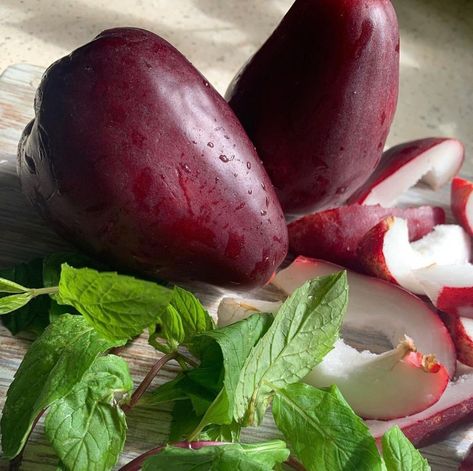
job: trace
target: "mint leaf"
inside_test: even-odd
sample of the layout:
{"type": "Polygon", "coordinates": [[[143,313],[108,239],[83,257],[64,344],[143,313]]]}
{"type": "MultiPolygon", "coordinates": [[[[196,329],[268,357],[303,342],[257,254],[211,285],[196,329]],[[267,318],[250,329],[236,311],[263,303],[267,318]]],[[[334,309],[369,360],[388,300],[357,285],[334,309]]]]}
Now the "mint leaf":
{"type": "Polygon", "coordinates": [[[2,446],[4,454],[7,458],[14,458],[20,451],[24,445],[35,419],[41,411],[70,392],[73,387],[77,384],[99,354],[113,347],[121,345],[123,342],[112,342],[101,338],[89,324],[80,316],[66,315],[62,316],[49,326],[37,340],[31,345],[15,375],[14,379],[8,391],[1,421],[2,439],[2,446]]]}
{"type": "Polygon", "coordinates": [[[46,434],[57,454],[66,468],[76,471],[98,471],[110,469],[115,465],[123,448],[127,429],[125,416],[117,402],[116,395],[127,393],[132,389],[133,384],[126,361],[119,357],[112,355],[97,358],[83,377],[66,396],[56,402],[51,406],[45,422],[45,428],[46,434]]]}
{"type": "Polygon", "coordinates": [[[0,315],[7,314],[17,310],[26,305],[32,298],[32,292],[24,292],[26,293],[8,295],[0,298],[0,315]]]}
{"type": "MultiPolygon", "coordinates": [[[[38,296],[14,312],[0,316],[2,324],[14,335],[22,331],[31,333],[35,335],[39,335],[49,323],[49,317],[48,313],[50,302],[50,296],[38,296]]],[[[0,271],[0,276],[20,285],[30,288],[37,288],[43,286],[42,271],[42,259],[35,259],[27,263],[21,263],[8,269],[4,269],[0,271]]]]}
{"type": "Polygon", "coordinates": [[[130,276],[120,275],[114,272],[100,272],[87,268],[75,269],[63,263],[59,285],[59,291],[56,298],[59,303],[70,305],[77,309],[92,326],[104,337],[111,340],[126,340],[138,335],[146,328],[156,323],[159,314],[169,303],[172,291],[153,282],[139,280],[130,276]]]}
{"type": "Polygon", "coordinates": [[[260,423],[269,404],[274,387],[282,388],[303,378],[312,368],[316,366],[331,349],[339,334],[348,299],[348,289],[345,271],[336,274],[318,278],[307,282],[295,291],[282,305],[268,331],[252,350],[245,362],[235,389],[235,398],[234,419],[248,425],[260,423]]]}
{"type": "Polygon", "coordinates": [[[405,436],[397,425],[386,432],[383,437],[382,440],[383,455],[387,471],[428,471],[431,469],[427,461],[405,436]]]}
{"type": "Polygon", "coordinates": [[[272,405],[272,411],[277,426],[283,433],[297,456],[308,471],[319,470],[342,471],[347,469],[373,471],[382,469],[382,463],[374,440],[365,424],[352,410],[335,386],[327,390],[320,390],[306,384],[296,383],[277,390],[272,405]]]}
{"type": "Polygon", "coordinates": [[[159,471],[163,469],[169,471],[272,471],[276,465],[283,463],[290,454],[283,441],[275,440],[270,442],[252,445],[236,444],[208,446],[195,450],[168,446],[158,454],[146,460],[143,464],[142,471],[159,471]]]}
{"type": "Polygon", "coordinates": [[[188,342],[193,335],[213,329],[214,327],[212,319],[194,294],[182,288],[175,286],[172,292],[170,303],[159,317],[158,324],[150,342],[153,345],[167,353],[176,349],[181,344],[188,342]],[[164,338],[168,344],[168,348],[162,346],[153,342],[156,337],[164,338]]]}
{"type": "MultiPolygon", "coordinates": [[[[191,350],[199,355],[209,351],[213,345],[217,344],[220,350],[223,364],[223,383],[222,388],[204,415],[196,433],[209,424],[230,424],[233,420],[233,413],[237,386],[244,366],[252,349],[268,331],[273,321],[273,316],[264,314],[255,314],[246,319],[219,329],[196,336],[193,340],[191,350]]],[[[201,365],[204,369],[207,365],[215,370],[215,362],[213,358],[208,360],[203,356],[201,365]]]]}
{"type": "Polygon", "coordinates": [[[23,293],[29,289],[19,284],[4,278],[0,278],[0,293],[23,293]]]}

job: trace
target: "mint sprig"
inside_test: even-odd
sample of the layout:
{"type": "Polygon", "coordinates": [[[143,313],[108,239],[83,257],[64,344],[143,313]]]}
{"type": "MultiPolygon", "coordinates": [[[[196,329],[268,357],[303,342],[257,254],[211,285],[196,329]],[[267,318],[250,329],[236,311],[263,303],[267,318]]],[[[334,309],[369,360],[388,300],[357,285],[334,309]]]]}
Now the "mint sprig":
{"type": "Polygon", "coordinates": [[[79,383],[75,385],[69,393],[54,403],[50,408],[45,421],[45,433],[65,468],[76,471],[85,471],[111,469],[116,463],[124,445],[127,430],[125,415],[122,411],[119,404],[121,397],[130,391],[133,386],[127,363],[123,359],[113,355],[108,355],[96,359],[79,383]]]}
{"type": "Polygon", "coordinates": [[[14,458],[21,450],[24,445],[36,418],[41,411],[68,394],[79,381],[99,354],[123,343],[104,339],[81,317],[66,314],[50,325],[38,339],[31,345],[15,375],[14,379],[8,391],[1,421],[2,439],[2,447],[4,454],[7,458],[14,458]]]}

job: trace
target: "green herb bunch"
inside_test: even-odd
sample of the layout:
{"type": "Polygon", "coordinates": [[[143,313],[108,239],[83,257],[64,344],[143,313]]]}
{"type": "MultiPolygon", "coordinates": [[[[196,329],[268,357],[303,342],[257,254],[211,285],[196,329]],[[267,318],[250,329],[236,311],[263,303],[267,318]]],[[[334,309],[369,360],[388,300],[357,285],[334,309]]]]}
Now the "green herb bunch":
{"type": "Polygon", "coordinates": [[[38,336],[26,354],[8,391],[1,421],[3,455],[17,468],[30,433],[41,416],[45,415],[45,433],[59,459],[58,469],[74,471],[106,471],[114,468],[126,442],[127,414],[139,402],[157,408],[167,402],[173,403],[169,440],[125,465],[122,470],[179,470],[264,471],[286,469],[328,471],[362,470],[413,471],[430,469],[426,461],[396,427],[383,436],[381,455],[366,425],[351,409],[335,386],[328,389],[318,389],[300,382],[329,352],[338,338],[348,300],[347,278],[344,272],[308,281],[290,296],[275,315],[260,313],[224,328],[216,328],[210,316],[193,294],[177,286],[170,288],[148,281],[99,269],[91,260],[75,254],[57,254],[3,271],[0,281],[0,315],[11,332],[28,331],[38,336]],[[156,363],[135,390],[127,362],[116,353],[131,340],[147,331],[150,345],[158,350],[156,363]],[[271,405],[273,420],[285,438],[254,444],[240,443],[242,428],[259,426],[271,405]],[[152,391],[146,391],[165,363],[176,361],[182,368],[177,376],[152,391]]]}

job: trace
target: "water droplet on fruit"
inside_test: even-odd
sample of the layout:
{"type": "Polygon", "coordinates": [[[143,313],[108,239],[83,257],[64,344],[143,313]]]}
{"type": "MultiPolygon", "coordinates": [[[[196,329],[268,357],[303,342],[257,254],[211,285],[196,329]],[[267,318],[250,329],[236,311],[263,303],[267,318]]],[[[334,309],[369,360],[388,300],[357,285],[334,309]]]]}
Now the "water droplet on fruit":
{"type": "Polygon", "coordinates": [[[263,209],[261,211],[260,209],[260,213],[263,217],[264,216],[267,214],[267,211],[263,209]]]}
{"type": "Polygon", "coordinates": [[[224,135],[224,138],[228,140],[229,139],[231,138],[227,135],[224,135]]]}
{"type": "Polygon", "coordinates": [[[269,206],[269,200],[266,196],[265,201],[265,202],[267,209],[269,206]]]}
{"type": "Polygon", "coordinates": [[[247,162],[246,167],[247,165],[247,169],[251,169],[251,163],[249,162],[247,162]]]}
{"type": "Polygon", "coordinates": [[[264,191],[266,191],[266,188],[264,183],[261,183],[261,186],[264,191]]]}
{"type": "Polygon", "coordinates": [[[339,195],[344,194],[346,192],[347,188],[348,187],[340,187],[336,190],[336,194],[339,195]]]}
{"type": "Polygon", "coordinates": [[[229,162],[230,160],[226,155],[222,154],[219,157],[220,160],[225,163],[229,162]]]}
{"type": "Polygon", "coordinates": [[[208,142],[207,145],[208,147],[213,148],[214,147],[214,143],[212,142],[208,142]]]}
{"type": "Polygon", "coordinates": [[[193,144],[197,144],[197,142],[193,140],[192,141],[193,144]]]}
{"type": "Polygon", "coordinates": [[[251,195],[252,194],[252,190],[250,190],[252,189],[248,190],[248,194],[251,195]]]}
{"type": "Polygon", "coordinates": [[[186,173],[191,173],[191,171],[190,167],[186,164],[185,165],[184,163],[183,168],[186,173]]]}
{"type": "Polygon", "coordinates": [[[204,83],[205,87],[209,87],[209,82],[208,81],[204,81],[204,83]]]}

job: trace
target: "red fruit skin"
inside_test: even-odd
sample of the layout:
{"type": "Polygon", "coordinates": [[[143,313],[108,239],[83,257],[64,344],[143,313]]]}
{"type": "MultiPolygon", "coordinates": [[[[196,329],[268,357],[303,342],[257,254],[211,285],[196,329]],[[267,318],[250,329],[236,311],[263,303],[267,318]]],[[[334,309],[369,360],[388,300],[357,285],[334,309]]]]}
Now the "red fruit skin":
{"type": "Polygon", "coordinates": [[[219,284],[253,286],[265,283],[285,257],[287,249],[287,231],[282,211],[270,181],[251,143],[230,107],[197,70],[171,45],[154,33],[134,28],[118,28],[103,32],[91,42],[58,61],[47,70],[37,93],[35,105],[36,117],[27,127],[20,143],[18,171],[24,193],[45,218],[67,239],[120,267],[148,275],[173,279],[192,278],[219,284]]]}
{"type": "Polygon", "coordinates": [[[459,315],[464,317],[473,318],[473,286],[467,287],[452,287],[444,286],[440,291],[434,304],[439,310],[452,315],[459,315]]]}
{"type": "Polygon", "coordinates": [[[454,343],[457,354],[457,360],[468,366],[473,367],[473,340],[466,330],[459,315],[453,314],[449,314],[439,311],[439,314],[450,333],[451,336],[454,343]]]}
{"type": "Polygon", "coordinates": [[[358,259],[357,252],[359,244],[367,232],[388,216],[395,216],[407,219],[409,228],[409,237],[411,241],[420,239],[431,231],[435,225],[445,223],[445,213],[442,208],[425,206],[417,208],[385,208],[377,206],[350,205],[308,215],[293,222],[288,225],[290,251],[295,255],[303,255],[309,257],[323,259],[358,271],[362,269],[358,259]]]}
{"type": "Polygon", "coordinates": [[[469,235],[473,236],[473,230],[472,223],[467,212],[467,205],[473,191],[473,183],[465,179],[459,177],[455,177],[452,182],[451,189],[451,208],[453,215],[458,223],[466,230],[469,235]]]}
{"type": "MultiPolygon", "coordinates": [[[[347,200],[348,204],[362,204],[370,194],[371,190],[385,180],[391,175],[395,173],[409,162],[432,148],[450,139],[448,138],[426,138],[412,141],[395,146],[383,153],[381,160],[375,171],[371,175],[367,181],[347,200]]],[[[463,162],[463,159],[458,168],[459,171],[463,162]]]]}
{"type": "Polygon", "coordinates": [[[231,105],[254,143],[275,187],[285,212],[297,214],[339,206],[364,183],[379,162],[396,107],[399,87],[399,32],[395,12],[389,0],[296,0],[275,31],[233,80],[226,95],[231,105]]]}

